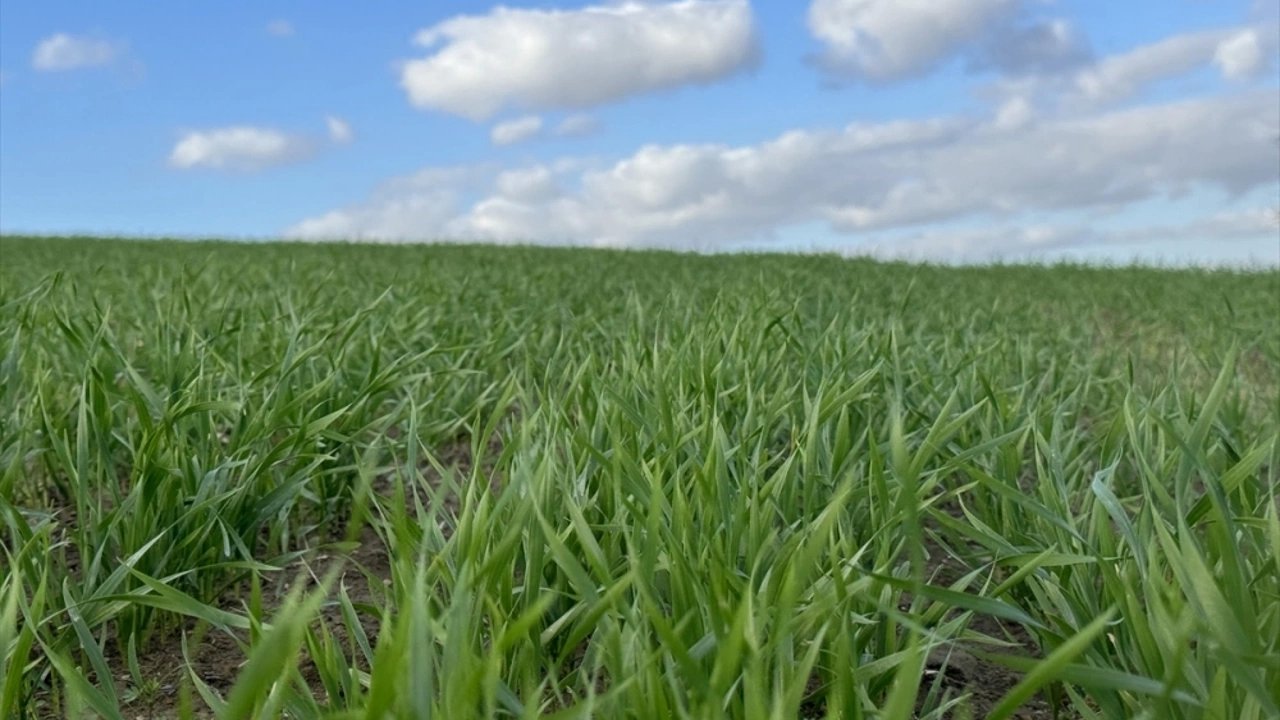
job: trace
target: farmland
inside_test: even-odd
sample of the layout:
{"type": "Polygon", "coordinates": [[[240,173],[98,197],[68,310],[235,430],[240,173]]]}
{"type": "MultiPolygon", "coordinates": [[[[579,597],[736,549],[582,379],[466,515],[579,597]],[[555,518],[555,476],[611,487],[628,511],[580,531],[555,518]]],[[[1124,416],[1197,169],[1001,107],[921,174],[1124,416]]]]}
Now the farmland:
{"type": "Polygon", "coordinates": [[[573,718],[1272,718],[1280,716],[1280,273],[1075,267],[938,267],[807,256],[705,256],[571,249],[190,243],[5,237],[0,247],[0,717],[573,718]]]}

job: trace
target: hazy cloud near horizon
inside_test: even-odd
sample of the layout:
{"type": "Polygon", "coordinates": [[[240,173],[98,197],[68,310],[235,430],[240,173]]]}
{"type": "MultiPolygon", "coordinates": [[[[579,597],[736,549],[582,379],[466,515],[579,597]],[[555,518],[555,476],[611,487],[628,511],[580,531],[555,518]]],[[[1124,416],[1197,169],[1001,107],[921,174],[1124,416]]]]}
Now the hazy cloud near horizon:
{"type": "Polygon", "coordinates": [[[1275,162],[1265,150],[1280,120],[1274,93],[1254,92],[1226,100],[1191,100],[1002,128],[997,122],[958,118],[851,125],[838,131],[793,131],[754,146],[652,145],[610,165],[585,169],[572,163],[493,172],[468,196],[451,173],[430,170],[387,187],[367,202],[298,223],[286,233],[292,237],[418,240],[443,237],[504,242],[542,240],[616,247],[689,247],[709,250],[768,238],[787,225],[819,221],[839,234],[862,235],[890,229],[982,217],[1011,221],[1035,213],[1094,209],[1108,211],[1125,204],[1175,196],[1201,184],[1237,197],[1275,181],[1275,162]],[[1197,154],[1178,152],[1196,146],[1197,154]]]}

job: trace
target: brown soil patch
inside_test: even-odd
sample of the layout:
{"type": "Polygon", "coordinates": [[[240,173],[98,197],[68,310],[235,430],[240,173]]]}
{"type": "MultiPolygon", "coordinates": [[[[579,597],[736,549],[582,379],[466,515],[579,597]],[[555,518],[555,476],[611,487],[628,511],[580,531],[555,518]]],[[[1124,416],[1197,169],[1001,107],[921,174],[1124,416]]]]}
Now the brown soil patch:
{"type": "MultiPolygon", "coordinates": [[[[970,650],[992,650],[978,643],[962,643],[945,648],[938,648],[932,651],[926,660],[926,669],[921,688],[922,698],[932,685],[954,697],[968,694],[967,715],[964,708],[945,714],[947,718],[984,718],[1022,678],[1022,674],[998,664],[975,656],[970,650]]],[[[974,612],[967,625],[968,630],[1011,644],[1000,652],[1034,658],[1041,657],[1041,650],[1029,631],[1021,625],[974,612]]],[[[961,579],[970,569],[933,538],[926,536],[926,581],[933,585],[945,587],[961,579]]],[[[1024,704],[1012,715],[1019,720],[1065,720],[1076,716],[1064,708],[1059,708],[1056,714],[1045,694],[1040,691],[1024,704]]],[[[952,501],[940,505],[942,510],[955,518],[962,518],[963,514],[958,504],[952,501]]],[[[926,529],[940,530],[936,521],[925,519],[926,529]]],[[[949,617],[955,617],[961,611],[953,611],[949,617]]],[[[905,602],[910,602],[910,595],[905,595],[905,602]]]]}

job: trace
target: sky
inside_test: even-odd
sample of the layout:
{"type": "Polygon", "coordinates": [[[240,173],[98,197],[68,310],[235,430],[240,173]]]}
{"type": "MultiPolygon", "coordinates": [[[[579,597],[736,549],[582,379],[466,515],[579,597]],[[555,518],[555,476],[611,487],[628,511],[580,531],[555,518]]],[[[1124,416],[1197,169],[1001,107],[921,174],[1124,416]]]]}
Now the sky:
{"type": "Polygon", "coordinates": [[[400,242],[467,241],[720,251],[809,251],[950,262],[1042,260],[1280,265],[1280,6],[1273,0],[754,0],[351,3],[347,2],[185,3],[0,0],[0,232],[400,242]]]}

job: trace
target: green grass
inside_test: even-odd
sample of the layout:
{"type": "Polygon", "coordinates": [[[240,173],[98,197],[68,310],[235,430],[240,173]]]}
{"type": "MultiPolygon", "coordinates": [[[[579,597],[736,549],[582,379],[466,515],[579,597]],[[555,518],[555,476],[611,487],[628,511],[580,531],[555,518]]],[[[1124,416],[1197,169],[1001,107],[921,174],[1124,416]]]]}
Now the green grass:
{"type": "Polygon", "coordinates": [[[699,256],[526,248],[243,245],[6,238],[0,248],[0,717],[574,718],[874,718],[1011,717],[1022,704],[1065,718],[1272,718],[1280,716],[1280,273],[1069,267],[947,268],[786,256],[699,256]]]}

